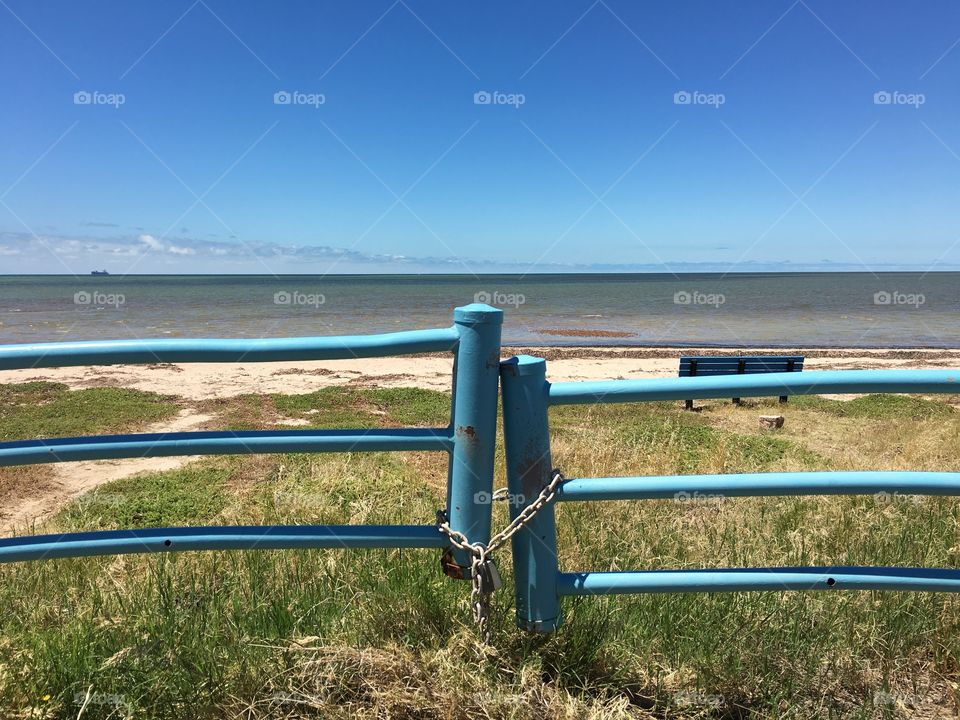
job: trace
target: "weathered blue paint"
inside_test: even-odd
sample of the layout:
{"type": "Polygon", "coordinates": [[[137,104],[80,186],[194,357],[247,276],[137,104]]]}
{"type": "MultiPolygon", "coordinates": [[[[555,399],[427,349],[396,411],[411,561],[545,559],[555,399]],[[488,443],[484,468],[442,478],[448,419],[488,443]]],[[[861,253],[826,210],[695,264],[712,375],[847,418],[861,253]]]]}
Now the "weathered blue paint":
{"type": "Polygon", "coordinates": [[[434,526],[346,526],[298,525],[294,526],[247,526],[155,528],[16,537],[0,540],[0,563],[33,560],[115,554],[169,552],[200,550],[233,550],[315,548],[443,548],[449,543],[434,526]]]}
{"type": "Polygon", "coordinates": [[[960,570],[951,569],[882,567],[800,567],[796,568],[770,568],[609,572],[559,573],[558,590],[561,596],[639,593],[667,593],[800,590],[882,590],[960,592],[960,570]]]}
{"type": "MultiPolygon", "coordinates": [[[[521,456],[511,457],[511,442],[519,448],[536,436],[538,453],[549,458],[546,405],[634,402],[736,397],[842,393],[956,393],[960,387],[960,372],[896,370],[724,375],[710,372],[704,376],[625,381],[547,383],[544,360],[525,357],[503,363],[504,421],[510,492],[519,492],[511,477],[511,466],[521,456]],[[524,402],[511,401],[511,387],[522,387],[524,402]]],[[[535,542],[514,543],[518,609],[533,619],[540,608],[549,608],[557,619],[548,625],[519,623],[529,629],[545,631],[559,625],[559,596],[631,593],[656,593],[860,589],[960,592],[960,569],[844,567],[764,568],[569,573],[556,571],[556,531],[552,509],[548,521],[538,526],[549,531],[535,542]],[[545,548],[554,559],[552,578],[539,578],[545,548]]],[[[960,473],[898,472],[816,472],[658,477],[586,478],[565,480],[558,492],[558,501],[673,499],[693,502],[724,497],[820,494],[876,494],[880,502],[893,501],[897,495],[960,495],[960,473]]]]}
{"type": "Polygon", "coordinates": [[[449,429],[397,429],[322,430],[185,432],[65,438],[0,443],[0,467],[43,463],[139,457],[233,454],[312,452],[436,451],[451,451],[453,444],[449,429]]]}
{"type": "MultiPolygon", "coordinates": [[[[502,362],[501,370],[504,434],[508,489],[511,498],[510,511],[512,518],[535,499],[551,479],[552,465],[550,448],[544,359],[521,356],[502,362]]],[[[560,609],[556,584],[558,574],[555,511],[551,504],[540,510],[529,523],[511,538],[516,584],[516,617],[519,628],[537,632],[550,632],[560,623],[560,609]]]]}
{"type": "Polygon", "coordinates": [[[560,486],[557,501],[597,501],[653,499],[672,499],[691,503],[725,497],[816,495],[878,495],[879,502],[894,501],[897,495],[929,495],[960,496],[960,473],[938,472],[905,472],[901,471],[869,472],[853,471],[849,472],[802,472],[669,476],[662,477],[654,476],[568,479],[560,486]]]}
{"type": "MultiPolygon", "coordinates": [[[[248,340],[171,340],[0,346],[0,369],[122,363],[259,361],[346,358],[447,350],[455,351],[451,425],[444,429],[304,430],[181,433],[84,437],[0,443],[0,465],[144,456],[286,452],[429,450],[450,452],[447,511],[452,527],[475,542],[489,543],[498,375],[502,377],[507,475],[514,518],[550,481],[552,465],[549,442],[548,405],[855,392],[934,393],[959,391],[957,371],[843,371],[695,377],[590,383],[547,383],[544,360],[525,356],[499,363],[502,312],[484,304],[457,308],[453,328],[361,337],[248,340]]],[[[960,571],[948,569],[838,567],[563,573],[558,571],[554,507],[546,506],[513,539],[519,627],[545,633],[560,625],[560,596],[645,592],[707,592],[752,590],[861,589],[960,591],[960,571]]],[[[140,529],[0,539],[0,562],[122,553],[222,549],[393,547],[444,548],[450,543],[434,526],[268,526],[140,529]]],[[[840,472],[575,479],[566,481],[558,492],[560,501],[675,498],[694,501],[700,496],[854,494],[960,495],[960,473],[908,472],[840,472]]],[[[460,575],[466,575],[467,556],[455,555],[460,575]]]]}
{"type": "MultiPolygon", "coordinates": [[[[0,442],[0,466],[97,459],[178,455],[300,452],[407,451],[444,451],[450,453],[448,505],[452,526],[474,540],[488,541],[490,533],[490,505],[474,501],[475,495],[492,491],[502,311],[486,305],[474,304],[456,309],[453,327],[367,336],[215,340],[199,339],[104,341],[0,346],[0,369],[172,362],[254,362],[341,359],[442,351],[454,352],[454,397],[450,424],[447,428],[245,431],[140,434],[0,442]]],[[[0,562],[121,553],[224,549],[379,547],[447,548],[450,542],[433,526],[286,526],[138,529],[0,539],[0,562]]]]}
{"type": "Polygon", "coordinates": [[[0,345],[0,370],[95,365],[212,362],[254,362],[344,359],[454,350],[459,338],[458,327],[441,329],[419,330],[375,335],[254,339],[158,339],[97,341],[33,344],[0,345]]]}
{"type": "Polygon", "coordinates": [[[675,378],[655,378],[640,380],[619,380],[595,382],[574,382],[554,383],[549,386],[549,401],[551,405],[682,400],[689,398],[697,399],[819,394],[864,393],[960,393],[960,370],[846,370],[793,373],[781,373],[675,378]]]}
{"type": "MultiPolygon", "coordinates": [[[[452,423],[453,449],[449,473],[447,514],[451,528],[463,534],[473,542],[488,543],[491,535],[491,507],[480,501],[492,493],[497,421],[497,393],[499,377],[500,343],[503,318],[502,311],[484,304],[472,304],[455,309],[454,318],[460,339],[455,358],[452,423]]],[[[470,560],[466,553],[458,550],[453,556],[460,569],[459,577],[467,577],[470,560]]]]}

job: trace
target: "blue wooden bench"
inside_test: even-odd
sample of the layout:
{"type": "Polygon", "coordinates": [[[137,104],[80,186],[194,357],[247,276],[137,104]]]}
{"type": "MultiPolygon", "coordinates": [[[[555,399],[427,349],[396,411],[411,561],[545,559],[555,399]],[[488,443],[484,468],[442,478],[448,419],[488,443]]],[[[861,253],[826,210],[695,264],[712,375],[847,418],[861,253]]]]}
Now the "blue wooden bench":
{"type": "MultiPolygon", "coordinates": [[[[799,372],[803,370],[804,356],[705,356],[699,357],[681,356],[678,375],[682,377],[692,377],[740,374],[799,372]]],[[[687,410],[693,409],[693,400],[689,399],[684,402],[687,410]]],[[[779,396],[780,403],[787,403],[787,396],[779,396]]],[[[735,404],[740,404],[740,398],[732,398],[735,404]]]]}

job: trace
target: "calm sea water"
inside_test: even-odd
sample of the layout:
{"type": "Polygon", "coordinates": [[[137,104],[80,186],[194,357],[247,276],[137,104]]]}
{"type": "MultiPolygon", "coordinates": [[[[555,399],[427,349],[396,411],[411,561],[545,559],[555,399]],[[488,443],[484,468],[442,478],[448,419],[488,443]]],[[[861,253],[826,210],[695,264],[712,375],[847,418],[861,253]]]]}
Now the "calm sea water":
{"type": "Polygon", "coordinates": [[[366,333],[450,325],[452,307],[481,299],[505,309],[504,343],[512,344],[565,345],[695,345],[797,347],[960,347],[960,273],[778,273],[723,275],[713,274],[665,275],[651,274],[553,275],[417,276],[130,276],[126,277],[0,276],[0,343],[117,338],[172,337],[254,337],[366,333]]]}

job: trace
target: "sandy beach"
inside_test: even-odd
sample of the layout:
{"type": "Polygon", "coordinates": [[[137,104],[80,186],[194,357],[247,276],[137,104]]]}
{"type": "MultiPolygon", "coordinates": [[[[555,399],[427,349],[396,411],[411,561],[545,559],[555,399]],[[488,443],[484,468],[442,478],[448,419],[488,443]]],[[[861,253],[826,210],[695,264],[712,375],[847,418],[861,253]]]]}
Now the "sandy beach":
{"type": "MultiPolygon", "coordinates": [[[[142,432],[168,432],[212,429],[218,420],[190,406],[194,403],[243,395],[302,394],[333,386],[374,387],[413,387],[443,391],[450,390],[452,361],[448,354],[432,354],[415,356],[307,362],[162,364],[131,366],[77,367],[0,371],[0,383],[22,383],[32,381],[52,381],[66,384],[71,390],[108,386],[130,388],[175,397],[184,407],[176,417],[144,427],[142,432]]],[[[525,353],[548,359],[548,378],[554,382],[614,379],[634,379],[675,376],[680,355],[800,354],[806,356],[804,371],[883,368],[928,369],[960,367],[960,350],[899,349],[875,350],[853,349],[757,349],[594,347],[504,347],[503,358],[525,353]]],[[[174,470],[198,459],[190,456],[73,462],[41,466],[27,482],[7,488],[4,507],[0,512],[0,532],[27,527],[48,517],[69,502],[107,482],[147,472],[174,470]]],[[[276,423],[295,425],[299,422],[276,417],[276,423]]],[[[852,396],[829,396],[849,400],[852,396]]]]}
{"type": "MultiPolygon", "coordinates": [[[[19,383],[36,380],[61,382],[73,389],[106,386],[124,387],[199,400],[247,394],[277,393],[300,394],[331,386],[392,387],[415,387],[439,390],[450,389],[452,363],[448,355],[432,354],[417,356],[286,363],[246,363],[232,364],[210,363],[61,368],[0,371],[0,383],[19,383]]],[[[555,382],[674,376],[680,355],[800,354],[806,357],[805,370],[892,368],[925,369],[960,367],[960,350],[914,349],[867,350],[863,349],[764,349],[593,347],[504,347],[503,358],[524,353],[548,359],[548,378],[555,382]]]]}

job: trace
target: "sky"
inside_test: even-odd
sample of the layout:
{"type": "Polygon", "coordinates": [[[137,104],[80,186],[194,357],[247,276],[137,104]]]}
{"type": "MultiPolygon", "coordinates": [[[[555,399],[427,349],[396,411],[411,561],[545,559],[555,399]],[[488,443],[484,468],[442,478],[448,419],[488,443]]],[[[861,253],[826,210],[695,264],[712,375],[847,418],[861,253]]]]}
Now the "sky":
{"type": "Polygon", "coordinates": [[[831,270],[954,270],[960,268],[960,5],[954,2],[771,0],[717,3],[607,0],[463,3],[389,0],[261,3],[191,0],[113,2],[0,0],[0,273],[189,273],[510,272],[831,270]]]}

